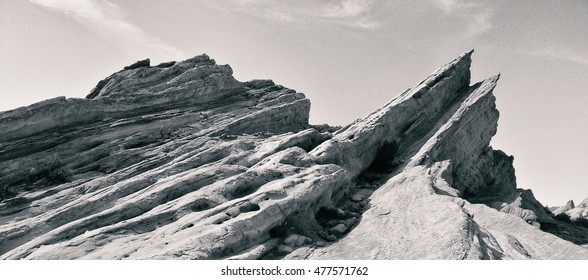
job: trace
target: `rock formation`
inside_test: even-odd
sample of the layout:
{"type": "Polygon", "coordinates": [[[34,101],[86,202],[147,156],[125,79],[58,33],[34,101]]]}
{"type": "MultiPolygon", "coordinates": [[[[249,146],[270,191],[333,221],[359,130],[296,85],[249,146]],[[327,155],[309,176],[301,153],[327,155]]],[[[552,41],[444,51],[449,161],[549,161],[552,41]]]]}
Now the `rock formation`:
{"type": "Polygon", "coordinates": [[[0,218],[0,254],[3,259],[413,259],[588,259],[588,250],[573,243],[588,244],[588,228],[575,227],[573,238],[561,232],[562,223],[554,219],[528,190],[517,189],[512,157],[488,146],[497,129],[498,114],[492,93],[500,76],[470,85],[471,51],[460,56],[368,116],[342,128],[308,124],[310,103],[302,93],[274,84],[271,80],[236,81],[229,66],[218,65],[205,54],[180,62],[169,62],[151,67],[148,58],[131,65],[99,82],[85,99],[56,98],[0,114],[0,218]]]}
{"type": "Polygon", "coordinates": [[[569,200],[566,204],[566,205],[559,207],[552,211],[552,212],[554,215],[558,215],[562,213],[564,213],[575,208],[575,206],[573,200],[569,200]]]}
{"type": "Polygon", "coordinates": [[[565,214],[570,217],[571,222],[572,221],[576,221],[583,218],[584,219],[588,219],[588,198],[586,198],[577,206],[575,206],[573,200],[568,201],[565,206],[557,207],[553,212],[554,215],[565,214]]]}

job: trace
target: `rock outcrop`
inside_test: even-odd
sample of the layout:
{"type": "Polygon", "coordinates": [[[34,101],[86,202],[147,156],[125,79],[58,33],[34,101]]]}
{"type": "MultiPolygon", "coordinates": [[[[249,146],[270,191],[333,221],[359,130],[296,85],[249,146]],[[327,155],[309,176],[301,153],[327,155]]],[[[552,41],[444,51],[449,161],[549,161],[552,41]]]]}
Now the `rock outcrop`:
{"type": "Polygon", "coordinates": [[[568,216],[569,215],[572,221],[576,221],[580,219],[587,219],[588,221],[588,198],[586,198],[575,207],[565,212],[568,216]]]}
{"type": "Polygon", "coordinates": [[[569,200],[564,206],[559,207],[552,211],[552,212],[554,215],[558,215],[562,213],[564,213],[575,208],[575,206],[573,200],[569,200]]]}
{"type": "Polygon", "coordinates": [[[571,222],[572,221],[576,221],[580,219],[588,219],[588,198],[586,198],[577,206],[575,206],[573,200],[568,201],[564,206],[558,207],[556,209],[552,211],[554,215],[565,214],[570,217],[571,222]]]}
{"type": "MultiPolygon", "coordinates": [[[[496,133],[498,116],[493,93],[500,75],[470,85],[471,51],[460,56],[368,116],[342,128],[308,124],[310,101],[302,94],[275,84],[271,80],[236,81],[229,65],[219,66],[205,54],[183,61],[150,66],[150,60],[142,60],[100,81],[85,99],[56,98],[0,114],[0,201],[0,254],[3,259],[413,259],[588,259],[588,250],[546,230],[544,224],[558,224],[528,190],[517,189],[512,157],[489,146],[491,137],[496,133]]],[[[588,237],[588,229],[578,228],[575,236],[588,237]]],[[[581,237],[573,241],[583,245],[581,237]]]]}

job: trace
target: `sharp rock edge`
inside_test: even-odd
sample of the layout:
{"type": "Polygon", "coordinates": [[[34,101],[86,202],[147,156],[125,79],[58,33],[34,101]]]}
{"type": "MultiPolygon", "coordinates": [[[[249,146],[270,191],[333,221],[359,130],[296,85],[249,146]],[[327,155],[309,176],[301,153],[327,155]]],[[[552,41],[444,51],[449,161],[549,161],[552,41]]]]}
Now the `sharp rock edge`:
{"type": "Polygon", "coordinates": [[[308,124],[310,102],[303,94],[266,80],[236,81],[229,65],[218,65],[206,55],[152,66],[148,58],[133,64],[99,82],[85,99],[55,98],[0,114],[0,258],[6,259],[587,259],[588,229],[558,220],[536,200],[530,190],[517,189],[512,157],[488,146],[497,129],[498,114],[493,93],[500,75],[470,85],[471,51],[464,53],[365,118],[342,128],[308,124]]]}

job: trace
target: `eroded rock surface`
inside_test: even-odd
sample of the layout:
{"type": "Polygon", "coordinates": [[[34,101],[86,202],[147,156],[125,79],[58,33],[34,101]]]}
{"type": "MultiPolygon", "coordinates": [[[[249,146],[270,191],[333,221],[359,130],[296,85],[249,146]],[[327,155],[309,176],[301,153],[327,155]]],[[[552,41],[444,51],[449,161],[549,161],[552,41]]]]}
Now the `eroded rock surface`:
{"type": "Polygon", "coordinates": [[[569,200],[565,205],[557,208],[553,211],[552,211],[554,215],[556,215],[564,213],[575,208],[575,206],[573,200],[569,200]]]}
{"type": "Polygon", "coordinates": [[[568,215],[569,215],[572,220],[576,220],[581,218],[588,219],[588,198],[586,198],[578,204],[578,206],[572,207],[568,210],[564,212],[568,215]]]}
{"type": "MultiPolygon", "coordinates": [[[[526,259],[535,258],[588,259],[588,250],[545,231],[544,224],[557,223],[528,190],[517,189],[512,157],[488,146],[497,129],[498,113],[492,93],[498,82],[498,75],[470,86],[471,51],[460,56],[368,116],[343,128],[308,125],[310,103],[302,93],[276,85],[271,80],[236,81],[229,66],[218,65],[205,54],[183,61],[150,66],[150,60],[141,60],[99,82],[86,99],[56,98],[0,114],[0,196],[0,252],[2,259],[426,259],[526,259]]],[[[575,234],[588,237],[588,230],[579,228],[575,234]]]]}
{"type": "Polygon", "coordinates": [[[569,216],[571,220],[577,220],[581,218],[583,218],[588,219],[588,198],[587,198],[582,201],[576,206],[574,204],[573,200],[568,201],[564,206],[558,207],[553,211],[553,215],[565,214],[569,216]]]}

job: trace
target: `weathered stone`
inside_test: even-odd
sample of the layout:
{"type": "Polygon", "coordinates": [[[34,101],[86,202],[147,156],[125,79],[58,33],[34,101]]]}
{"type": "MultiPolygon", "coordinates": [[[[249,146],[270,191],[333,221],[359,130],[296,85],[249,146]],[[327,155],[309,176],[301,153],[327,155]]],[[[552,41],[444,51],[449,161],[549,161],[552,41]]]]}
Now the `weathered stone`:
{"type": "Polygon", "coordinates": [[[345,234],[348,228],[347,228],[345,224],[341,223],[333,227],[329,230],[330,233],[338,237],[340,237],[345,234]]]}
{"type": "Polygon", "coordinates": [[[329,228],[334,226],[340,223],[340,220],[329,220],[327,221],[323,224],[327,227],[329,227],[329,228]]]}
{"type": "Polygon", "coordinates": [[[316,243],[315,241],[315,246],[318,247],[323,247],[327,244],[323,241],[317,241],[316,243]]]}
{"type": "MultiPolygon", "coordinates": [[[[511,156],[490,147],[490,141],[497,129],[498,114],[493,94],[499,75],[470,86],[471,52],[465,53],[368,116],[344,127],[313,126],[308,123],[310,103],[303,94],[266,80],[237,82],[229,65],[218,65],[206,55],[153,67],[143,60],[100,81],[85,99],[55,98],[0,114],[0,259],[254,259],[264,257],[347,259],[527,259],[558,258],[588,259],[587,249],[563,240],[559,236],[577,243],[588,242],[588,229],[554,220],[529,191],[517,189],[511,156]],[[315,232],[328,225],[329,233],[320,230],[317,235],[331,244],[317,241],[314,249],[304,245],[313,243],[309,237],[287,235],[293,232],[315,232]],[[543,232],[552,230],[557,236],[543,232]]],[[[565,213],[587,208],[576,207],[565,213]]]]}
{"type": "Polygon", "coordinates": [[[176,62],[175,61],[172,61],[168,62],[164,62],[157,65],[154,67],[161,68],[165,68],[170,67],[176,64],[176,62]]]}
{"type": "Polygon", "coordinates": [[[252,260],[259,259],[268,253],[279,245],[280,240],[276,238],[273,238],[263,243],[246,250],[240,254],[230,257],[229,260],[252,260]]]}
{"type": "Polygon", "coordinates": [[[293,252],[294,251],[292,247],[285,245],[279,245],[277,248],[277,252],[280,254],[288,254],[293,252]]]}
{"type": "Polygon", "coordinates": [[[573,200],[568,201],[564,206],[559,207],[553,211],[553,215],[565,214],[570,217],[570,220],[576,222],[576,223],[585,226],[583,227],[588,227],[588,198],[582,201],[575,207],[573,200]]]}
{"type": "Polygon", "coordinates": [[[229,208],[226,213],[229,217],[236,217],[241,214],[241,210],[240,212],[239,208],[233,207],[235,208],[229,208]]]}
{"type": "Polygon", "coordinates": [[[289,236],[284,240],[284,244],[291,247],[297,247],[301,246],[305,244],[308,244],[312,242],[312,239],[311,239],[307,237],[295,234],[293,234],[289,236]]]}
{"type": "Polygon", "coordinates": [[[325,239],[326,241],[333,242],[337,240],[338,239],[336,235],[332,234],[328,235],[325,239]]]}
{"type": "Polygon", "coordinates": [[[362,207],[358,204],[353,203],[348,206],[348,209],[353,212],[360,212],[362,209],[362,207]]]}
{"type": "Polygon", "coordinates": [[[349,229],[356,225],[358,221],[358,218],[354,217],[351,218],[344,221],[344,226],[345,224],[346,229],[349,229]]]}
{"type": "Polygon", "coordinates": [[[138,61],[128,66],[124,67],[124,70],[130,70],[139,68],[144,67],[149,67],[150,65],[150,59],[146,58],[148,59],[138,61]]]}
{"type": "Polygon", "coordinates": [[[355,194],[357,195],[353,195],[350,199],[352,200],[350,201],[356,202],[360,202],[364,200],[364,196],[363,195],[355,194]]]}
{"type": "Polygon", "coordinates": [[[567,202],[566,205],[560,207],[553,211],[553,214],[556,215],[563,213],[575,208],[575,206],[573,200],[571,200],[567,202]]]}

